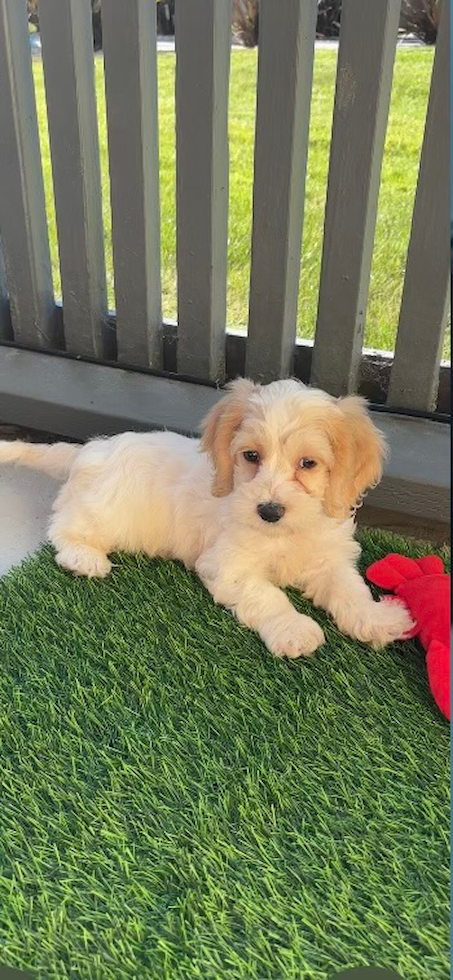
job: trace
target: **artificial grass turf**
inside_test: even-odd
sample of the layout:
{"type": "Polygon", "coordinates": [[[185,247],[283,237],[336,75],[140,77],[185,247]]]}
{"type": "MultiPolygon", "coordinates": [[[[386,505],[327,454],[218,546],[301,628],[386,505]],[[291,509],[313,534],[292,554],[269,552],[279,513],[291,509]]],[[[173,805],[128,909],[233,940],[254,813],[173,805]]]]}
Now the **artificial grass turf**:
{"type": "MultiPolygon", "coordinates": [[[[326,628],[327,646],[309,661],[290,663],[273,660],[256,636],[239,626],[226,611],[214,606],[196,577],[174,563],[119,556],[111,578],[103,582],[76,580],[56,567],[49,548],[0,581],[1,796],[0,855],[0,963],[34,970],[38,978],[120,980],[127,978],[275,980],[324,980],[343,968],[366,964],[397,969],[405,980],[443,980],[449,975],[448,930],[449,870],[448,865],[449,727],[436,710],[428,690],[423,656],[412,643],[397,644],[378,654],[341,636],[320,610],[312,613],[326,628]]],[[[393,549],[414,555],[423,551],[387,534],[363,532],[364,565],[393,549]]],[[[299,608],[311,611],[310,604],[294,596],[299,608]]]]}

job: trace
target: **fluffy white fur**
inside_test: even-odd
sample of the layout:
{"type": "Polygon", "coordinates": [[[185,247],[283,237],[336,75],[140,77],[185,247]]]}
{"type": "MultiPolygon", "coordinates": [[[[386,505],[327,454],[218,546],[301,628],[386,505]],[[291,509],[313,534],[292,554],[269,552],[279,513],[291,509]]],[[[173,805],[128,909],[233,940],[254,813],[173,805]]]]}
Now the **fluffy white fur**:
{"type": "Polygon", "coordinates": [[[330,614],[342,632],[377,647],[398,638],[413,625],[404,607],[393,601],[375,601],[355,566],[361,549],[354,539],[354,507],[368,487],[380,480],[384,450],[383,440],[369,418],[364,401],[354,397],[338,400],[291,380],[260,386],[243,379],[235,382],[205,420],[202,442],[169,432],[145,434],[127,433],[107,439],[95,439],[82,447],[65,444],[46,445],[0,442],[0,460],[39,468],[65,481],[55,501],[49,532],[59,565],[79,575],[104,577],[111,571],[110,553],[123,551],[177,559],[196,571],[216,602],[230,609],[241,623],[258,632],[272,654],[294,658],[311,654],[325,641],[323,632],[313,619],[297,612],[282,589],[293,585],[330,614]],[[286,509],[280,520],[271,524],[259,517],[257,505],[272,502],[286,509]],[[259,462],[247,462],[242,453],[259,453],[259,462]]]}

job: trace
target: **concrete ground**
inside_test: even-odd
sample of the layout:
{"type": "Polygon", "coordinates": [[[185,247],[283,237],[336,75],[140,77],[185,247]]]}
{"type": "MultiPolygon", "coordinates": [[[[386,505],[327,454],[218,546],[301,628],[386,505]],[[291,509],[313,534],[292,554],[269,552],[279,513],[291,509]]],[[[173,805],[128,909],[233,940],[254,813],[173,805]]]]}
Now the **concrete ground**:
{"type": "Polygon", "coordinates": [[[2,465],[0,469],[0,575],[4,575],[10,568],[18,564],[28,555],[34,552],[45,539],[47,522],[51,512],[51,507],[59,486],[56,482],[36,471],[2,465]]]}

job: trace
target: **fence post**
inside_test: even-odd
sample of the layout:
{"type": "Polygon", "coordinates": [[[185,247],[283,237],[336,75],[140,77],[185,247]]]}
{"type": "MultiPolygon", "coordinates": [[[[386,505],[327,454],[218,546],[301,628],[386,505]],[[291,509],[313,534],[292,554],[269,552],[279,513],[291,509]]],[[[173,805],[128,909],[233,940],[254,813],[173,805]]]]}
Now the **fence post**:
{"type": "Polygon", "coordinates": [[[450,279],[449,156],[450,147],[449,120],[450,19],[449,0],[443,0],[435,56],[422,152],[413,216],[393,367],[391,373],[387,402],[389,406],[420,410],[434,410],[436,406],[442,345],[447,321],[450,279]]]}
{"type": "Polygon", "coordinates": [[[12,326],[10,316],[9,301],[6,280],[6,274],[4,262],[2,243],[0,238],[0,341],[5,340],[13,340],[12,326]]]}
{"type": "Polygon", "coordinates": [[[155,5],[148,0],[102,0],[102,15],[111,197],[118,361],[144,367],[163,368],[161,297],[158,121],[157,84],[156,23],[155,5]]]}
{"type": "Polygon", "coordinates": [[[277,0],[261,0],[253,202],[253,226],[249,317],[246,362],[246,374],[255,379],[268,381],[291,374],[294,357],[305,188],[317,5],[316,0],[290,0],[285,5],[285,17],[277,0]]]}
{"type": "Polygon", "coordinates": [[[108,358],[115,355],[114,335],[108,324],[99,148],[94,77],[94,59],[90,0],[39,0],[40,24],[56,212],[62,286],[64,331],[67,350],[72,354],[108,358]]]}
{"type": "Polygon", "coordinates": [[[335,100],[317,320],[311,376],[311,383],[339,396],[357,390],[370,276],[382,161],[390,100],[401,0],[343,0],[335,100]]]}
{"type": "Polygon", "coordinates": [[[229,0],[177,0],[175,11],[176,51],[177,242],[178,312],[177,363],[179,372],[201,379],[221,380],[224,375],[225,351],[228,215],[228,93],[231,38],[231,6],[229,0]]]}
{"type": "MultiPolygon", "coordinates": [[[[32,74],[30,45],[25,0],[0,0],[0,220],[12,323],[16,341],[34,347],[57,348],[62,347],[62,338],[58,326],[54,300],[36,107],[32,74]]],[[[9,332],[4,317],[1,332],[9,332]]]]}

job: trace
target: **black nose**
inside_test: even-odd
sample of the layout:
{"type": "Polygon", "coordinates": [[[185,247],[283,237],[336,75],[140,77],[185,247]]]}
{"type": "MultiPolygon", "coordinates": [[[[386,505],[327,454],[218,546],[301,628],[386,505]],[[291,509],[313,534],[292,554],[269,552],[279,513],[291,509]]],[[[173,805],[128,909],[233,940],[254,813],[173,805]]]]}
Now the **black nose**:
{"type": "Polygon", "coordinates": [[[280,504],[271,502],[259,504],[257,507],[257,511],[259,515],[264,521],[273,523],[279,521],[283,516],[285,512],[285,508],[280,504]]]}

